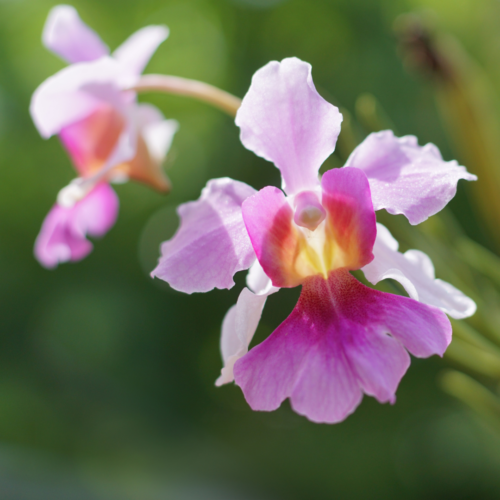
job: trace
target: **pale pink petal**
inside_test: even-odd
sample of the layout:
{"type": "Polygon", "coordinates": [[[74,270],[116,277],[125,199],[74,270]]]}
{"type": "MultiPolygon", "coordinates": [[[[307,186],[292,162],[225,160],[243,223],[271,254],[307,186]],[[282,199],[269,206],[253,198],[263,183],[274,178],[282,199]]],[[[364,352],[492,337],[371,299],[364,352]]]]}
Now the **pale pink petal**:
{"type": "Polygon", "coordinates": [[[73,209],[73,217],[72,221],[74,232],[83,235],[88,235],[94,237],[102,237],[108,232],[115,223],[118,215],[119,201],[115,192],[107,183],[102,183],[95,187],[81,202],[77,203],[73,209]]]}
{"type": "Polygon", "coordinates": [[[328,281],[318,276],[310,278],[304,284],[300,298],[293,312],[267,340],[252,349],[234,364],[235,381],[242,389],[246,399],[253,409],[268,411],[276,409],[285,398],[289,397],[294,410],[314,421],[332,423],[341,421],[354,411],[361,400],[363,392],[374,396],[381,402],[394,401],[396,389],[409,364],[409,358],[403,347],[418,356],[442,355],[451,340],[451,326],[444,313],[435,308],[424,305],[411,299],[377,291],[364,286],[344,269],[331,273],[328,281]]]}
{"type": "Polygon", "coordinates": [[[46,138],[61,131],[64,127],[72,124],[88,116],[101,107],[105,103],[112,106],[121,112],[131,105],[131,96],[127,92],[120,90],[134,82],[124,72],[123,67],[112,59],[107,57],[91,62],[74,64],[60,71],[41,84],[34,93],[31,101],[30,110],[33,120],[41,135],[46,138]]]}
{"type": "Polygon", "coordinates": [[[113,52],[113,57],[123,64],[132,74],[140,75],[143,71],[152,56],[159,46],[169,36],[169,29],[165,26],[149,26],[141,29],[132,35],[119,47],[113,52]]]}
{"type": "Polygon", "coordinates": [[[218,386],[234,381],[233,369],[234,363],[248,352],[248,348],[257,328],[268,296],[277,292],[279,288],[274,287],[257,259],[249,269],[247,276],[247,284],[249,289],[244,288],[241,292],[237,303],[229,309],[222,324],[221,341],[221,351],[224,364],[220,376],[214,384],[218,386]]]}
{"type": "Polygon", "coordinates": [[[342,117],[337,108],[326,101],[318,94],[313,83],[310,65],[296,58],[287,58],[280,62],[272,61],[255,73],[249,90],[245,96],[236,116],[236,123],[241,129],[240,137],[244,146],[258,155],[274,163],[281,171],[283,182],[283,188],[289,195],[304,190],[314,188],[319,184],[318,171],[321,165],[334,150],[337,138],[339,134],[342,117]]]}
{"type": "Polygon", "coordinates": [[[209,291],[214,288],[231,288],[234,284],[233,277],[236,272],[249,268],[256,258],[242,218],[241,205],[245,199],[256,192],[253,188],[243,183],[227,178],[209,180],[199,200],[181,205],[178,210],[181,221],[180,227],[172,239],[162,244],[159,264],[150,275],[168,282],[174,289],[188,293],[209,291]]]}
{"type": "Polygon", "coordinates": [[[75,63],[94,60],[109,54],[109,49],[102,41],[98,35],[81,20],[75,8],[68,5],[58,5],[51,10],[45,24],[42,36],[44,46],[70,63],[75,63]]]}
{"type": "Polygon", "coordinates": [[[148,103],[138,103],[135,109],[136,114],[135,118],[138,126],[141,129],[151,124],[159,123],[165,120],[163,113],[155,106],[148,103]]]}
{"type": "Polygon", "coordinates": [[[267,292],[260,294],[254,294],[248,288],[244,288],[240,294],[236,305],[232,306],[227,313],[223,322],[221,336],[221,350],[224,366],[221,371],[221,375],[216,382],[217,387],[234,380],[233,368],[236,361],[247,353],[249,345],[254,335],[261,317],[264,306],[268,296],[276,292],[280,289],[274,287],[270,287],[267,292]]]}
{"type": "Polygon", "coordinates": [[[163,162],[171,146],[175,134],[180,126],[176,120],[166,120],[157,108],[149,104],[142,103],[137,106],[137,126],[141,133],[146,143],[149,152],[152,158],[159,163],[163,162]]]}
{"type": "Polygon", "coordinates": [[[85,239],[80,237],[74,237],[68,228],[72,210],[56,204],[49,212],[44,221],[40,232],[36,240],[34,250],[35,256],[40,263],[47,268],[55,268],[59,263],[66,262],[72,259],[77,260],[83,258],[91,251],[93,247],[91,243],[85,239]]]}
{"type": "Polygon", "coordinates": [[[35,256],[44,267],[53,268],[63,262],[81,260],[91,252],[93,246],[86,238],[86,236],[102,237],[114,224],[117,218],[119,203],[115,192],[106,184],[100,184],[95,188],[83,199],[70,208],[63,207],[57,204],[53,207],[45,219],[40,232],[35,243],[35,256]]]}
{"type": "Polygon", "coordinates": [[[420,147],[415,136],[396,138],[391,131],[382,131],[370,135],[353,151],[345,166],[360,168],[365,172],[369,180],[375,210],[385,209],[392,214],[404,214],[412,224],[418,224],[440,211],[456,194],[457,184],[460,179],[472,181],[478,179],[455,161],[445,162],[437,148],[432,143],[420,147]]]}
{"type": "Polygon", "coordinates": [[[248,289],[243,289],[236,304],[229,309],[224,319],[221,334],[221,350],[224,366],[219,377],[216,382],[218,386],[234,381],[233,366],[237,359],[248,353],[248,347],[258,326],[264,306],[268,296],[279,291],[279,288],[273,287],[271,281],[264,272],[257,259],[248,271],[247,278],[248,289]]]}
{"type": "MultiPolygon", "coordinates": [[[[245,287],[240,294],[238,301],[241,307],[244,301],[249,303],[242,307],[244,312],[250,311],[255,313],[248,318],[241,318],[242,314],[238,308],[238,303],[232,306],[225,315],[222,326],[220,346],[223,362],[223,367],[220,374],[215,383],[216,386],[221,386],[234,380],[233,368],[235,361],[248,351],[249,339],[247,343],[248,329],[253,327],[257,328],[266,298],[254,295],[245,287]],[[242,324],[245,319],[249,320],[251,324],[242,324]]],[[[250,334],[253,338],[254,329],[250,334]]]]}
{"type": "Polygon", "coordinates": [[[425,253],[415,250],[409,250],[403,254],[398,251],[398,244],[386,227],[381,224],[377,224],[377,238],[373,250],[375,257],[373,261],[362,269],[368,281],[375,284],[384,279],[393,279],[401,283],[412,299],[437,307],[452,317],[458,319],[462,319],[473,315],[476,310],[476,303],[450,284],[444,281],[435,278],[434,267],[431,260],[425,253]]]}

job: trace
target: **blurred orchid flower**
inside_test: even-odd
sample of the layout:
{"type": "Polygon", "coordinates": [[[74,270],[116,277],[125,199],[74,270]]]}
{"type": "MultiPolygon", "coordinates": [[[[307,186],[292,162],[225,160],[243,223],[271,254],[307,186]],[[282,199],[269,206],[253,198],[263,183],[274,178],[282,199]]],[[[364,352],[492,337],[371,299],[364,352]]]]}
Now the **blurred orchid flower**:
{"type": "Polygon", "coordinates": [[[282,190],[269,186],[257,192],[249,185],[226,178],[209,181],[199,200],[179,206],[181,225],[175,236],[161,246],[162,255],[152,275],[167,281],[173,288],[189,293],[234,286],[233,274],[250,267],[246,287],[223,321],[221,345],[224,364],[217,386],[235,380],[253,410],[275,410],[287,396],[295,411],[317,422],[338,423],[355,410],[365,393],[382,402],[394,402],[396,389],[410,362],[409,352],[418,357],[443,354],[451,340],[451,325],[445,313],[457,319],[473,315],[476,304],[450,284],[435,279],[431,259],[417,250],[399,253],[397,243],[384,226],[376,223],[375,210],[385,209],[392,214],[403,214],[415,225],[441,210],[455,196],[458,179],[477,179],[454,161],[445,162],[434,145],[419,146],[415,137],[396,138],[389,130],[372,134],[354,151],[343,168],[329,170],[319,180],[317,171],[334,149],[343,119],[337,108],[321,98],[312,81],[310,65],[295,58],[270,63],[256,72],[236,117],[244,146],[277,166],[282,174],[282,190]],[[290,316],[262,343],[248,351],[267,297],[281,288],[302,285],[301,297],[290,316]],[[361,269],[372,284],[388,277],[400,281],[411,298],[376,291],[358,282],[349,271],[361,269]]]}
{"type": "Polygon", "coordinates": [[[60,191],[57,201],[45,220],[35,245],[35,255],[42,265],[51,268],[60,262],[81,260],[91,251],[92,247],[85,235],[102,236],[111,228],[117,218],[118,200],[108,182],[122,182],[131,179],[145,183],[160,191],[167,192],[171,186],[161,167],[179,124],[173,120],[166,120],[158,109],[151,105],[137,103],[135,92],[129,90],[139,78],[144,68],[160,43],[168,37],[168,29],[162,26],[150,26],[137,31],[110,56],[108,49],[95,32],[82,22],[74,8],[61,4],[50,11],[41,39],[46,47],[71,64],[42,83],[33,95],[30,109],[35,125],[45,139],[57,133],[73,161],[79,177],[60,191]]]}

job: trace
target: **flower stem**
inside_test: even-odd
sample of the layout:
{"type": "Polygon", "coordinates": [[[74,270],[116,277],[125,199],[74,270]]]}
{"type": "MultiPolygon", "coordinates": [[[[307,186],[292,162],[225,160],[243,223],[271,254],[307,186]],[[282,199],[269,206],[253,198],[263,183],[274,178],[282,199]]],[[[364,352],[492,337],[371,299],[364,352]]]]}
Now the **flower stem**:
{"type": "Polygon", "coordinates": [[[217,107],[231,116],[234,117],[241,104],[241,100],[231,94],[206,83],[174,76],[150,74],[142,76],[132,90],[139,92],[157,91],[166,93],[193,97],[217,107]]]}

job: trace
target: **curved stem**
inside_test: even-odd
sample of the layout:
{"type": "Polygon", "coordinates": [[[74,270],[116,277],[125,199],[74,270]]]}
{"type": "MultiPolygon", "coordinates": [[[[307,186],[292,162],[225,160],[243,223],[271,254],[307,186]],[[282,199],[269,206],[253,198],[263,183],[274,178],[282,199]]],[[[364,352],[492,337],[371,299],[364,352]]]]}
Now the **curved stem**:
{"type": "Polygon", "coordinates": [[[149,74],[142,76],[132,90],[139,92],[157,91],[166,93],[193,97],[217,107],[231,116],[234,117],[241,104],[241,100],[231,94],[206,83],[174,76],[149,74]]]}

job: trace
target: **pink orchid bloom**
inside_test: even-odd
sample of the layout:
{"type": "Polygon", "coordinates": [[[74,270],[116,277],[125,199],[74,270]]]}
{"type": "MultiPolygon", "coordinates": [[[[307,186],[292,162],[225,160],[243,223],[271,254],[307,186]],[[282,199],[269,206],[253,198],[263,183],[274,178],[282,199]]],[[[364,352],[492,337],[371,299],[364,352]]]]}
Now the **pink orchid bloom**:
{"type": "Polygon", "coordinates": [[[71,260],[80,260],[90,253],[93,246],[86,238],[86,236],[101,237],[114,225],[117,217],[119,205],[118,198],[114,190],[106,183],[101,183],[82,199],[69,208],[56,204],[45,219],[35,244],[35,254],[38,260],[49,268],[55,267],[60,262],[65,262],[71,260]]]}
{"type": "Polygon", "coordinates": [[[167,281],[173,288],[189,293],[234,286],[233,274],[251,266],[246,287],[223,321],[221,344],[224,365],[217,386],[235,380],[253,410],[273,411],[288,397],[294,410],[315,422],[339,423],[355,410],[365,393],[382,402],[394,402],[396,389],[410,362],[408,351],[419,358],[443,354],[451,340],[451,325],[445,313],[457,319],[473,315],[476,304],[453,286],[435,278],[432,263],[426,255],[413,249],[401,255],[397,243],[384,226],[376,223],[375,210],[385,209],[392,214],[403,214],[415,225],[441,210],[455,194],[458,179],[477,179],[454,161],[445,162],[434,145],[419,146],[415,137],[396,138],[389,130],[372,134],[356,148],[343,168],[329,170],[319,180],[318,173],[321,164],[333,152],[343,119],[337,108],[325,101],[317,92],[312,81],[310,65],[295,58],[270,63],[256,72],[236,118],[244,147],[277,165],[282,175],[282,190],[269,186],[257,192],[246,184],[226,178],[209,181],[199,200],[179,206],[181,225],[175,236],[162,245],[162,255],[152,275],[167,281]],[[283,287],[294,287],[302,284],[300,299],[291,314],[264,342],[248,350],[268,296],[283,287]],[[349,271],[361,269],[372,284],[388,277],[400,281],[411,298],[377,291],[358,282],[349,271]]]}
{"type": "Polygon", "coordinates": [[[35,247],[35,255],[44,267],[54,267],[60,262],[81,260],[91,251],[92,246],[85,238],[87,227],[89,236],[104,235],[115,223],[118,207],[116,196],[111,187],[102,187],[100,183],[121,182],[130,179],[145,183],[161,191],[168,192],[170,184],[162,169],[162,165],[178,126],[175,120],[166,120],[158,109],[151,105],[137,103],[136,93],[129,90],[138,80],[144,68],[160,43],[168,37],[168,29],[162,26],[149,26],[135,33],[110,55],[107,47],[93,30],[83,23],[73,7],[61,5],[51,9],[41,38],[47,48],[71,64],[42,83],[33,95],[30,109],[35,125],[45,139],[57,133],[71,158],[80,177],[59,193],[58,201],[49,213],[43,225],[35,247]],[[99,226],[98,232],[90,230],[99,226]],[[89,219],[82,222],[84,215],[89,219]],[[75,244],[76,237],[81,243],[75,244]]]}

